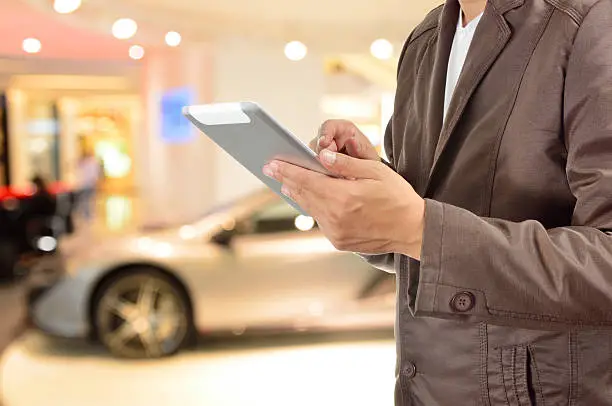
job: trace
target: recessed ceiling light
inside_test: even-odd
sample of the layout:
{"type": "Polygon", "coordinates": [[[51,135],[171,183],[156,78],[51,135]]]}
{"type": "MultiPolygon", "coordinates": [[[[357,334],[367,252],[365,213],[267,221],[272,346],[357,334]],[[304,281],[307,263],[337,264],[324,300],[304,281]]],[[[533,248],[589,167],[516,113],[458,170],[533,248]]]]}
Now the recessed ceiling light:
{"type": "Polygon", "coordinates": [[[371,53],[375,58],[383,60],[390,59],[393,54],[393,46],[388,40],[384,39],[376,39],[371,45],[370,49],[371,53]]]}
{"type": "Polygon", "coordinates": [[[284,51],[286,57],[290,60],[295,61],[299,61],[304,59],[307,54],[307,49],[306,45],[299,41],[293,41],[286,44],[284,51]]]}
{"type": "Polygon", "coordinates": [[[41,43],[38,39],[34,38],[27,38],[23,40],[22,46],[23,50],[27,53],[34,54],[40,52],[42,47],[41,43]]]}
{"type": "Polygon", "coordinates": [[[61,14],[66,14],[71,13],[77,10],[81,6],[82,2],[81,0],[54,0],[54,10],[61,14]]]}
{"type": "Polygon", "coordinates": [[[166,34],[165,39],[166,44],[171,47],[175,47],[179,45],[181,43],[182,39],[180,33],[173,31],[171,31],[166,34]]]}
{"type": "Polygon", "coordinates": [[[145,53],[145,51],[143,47],[139,45],[132,45],[129,50],[129,57],[135,60],[139,60],[143,58],[145,53]]]}
{"type": "Polygon", "coordinates": [[[137,23],[133,20],[128,18],[123,18],[116,20],[112,27],[112,33],[116,38],[121,39],[128,39],[134,36],[138,29],[137,23]]]}

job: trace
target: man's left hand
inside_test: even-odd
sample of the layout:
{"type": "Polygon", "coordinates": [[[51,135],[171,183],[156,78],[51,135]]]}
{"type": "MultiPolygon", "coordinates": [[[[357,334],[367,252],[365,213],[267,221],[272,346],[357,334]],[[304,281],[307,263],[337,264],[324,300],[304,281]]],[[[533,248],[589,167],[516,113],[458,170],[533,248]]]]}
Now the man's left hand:
{"type": "Polygon", "coordinates": [[[316,220],[321,230],[337,249],[365,254],[400,253],[416,259],[420,259],[424,221],[425,203],[408,182],[381,162],[354,158],[324,149],[320,154],[320,161],[329,171],[340,178],[335,178],[280,161],[272,161],[263,168],[264,173],[282,183],[282,192],[297,203],[316,220]]]}

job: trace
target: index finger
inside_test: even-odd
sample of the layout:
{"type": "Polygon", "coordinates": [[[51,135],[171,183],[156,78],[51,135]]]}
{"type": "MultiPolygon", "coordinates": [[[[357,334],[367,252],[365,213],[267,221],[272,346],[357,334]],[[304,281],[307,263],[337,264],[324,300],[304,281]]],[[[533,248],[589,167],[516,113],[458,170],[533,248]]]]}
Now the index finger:
{"type": "Polygon", "coordinates": [[[355,137],[356,128],[354,124],[346,120],[328,120],[322,124],[319,130],[319,138],[318,143],[319,147],[319,151],[328,148],[334,141],[336,145],[335,152],[342,150],[345,146],[348,140],[355,137]]]}

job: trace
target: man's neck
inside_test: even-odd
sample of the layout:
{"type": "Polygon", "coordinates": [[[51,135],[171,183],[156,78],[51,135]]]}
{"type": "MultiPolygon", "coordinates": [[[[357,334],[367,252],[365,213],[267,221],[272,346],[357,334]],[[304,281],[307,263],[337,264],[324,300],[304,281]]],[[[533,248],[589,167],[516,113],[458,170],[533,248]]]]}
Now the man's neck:
{"type": "Polygon", "coordinates": [[[481,14],[484,10],[486,6],[487,0],[459,0],[463,14],[464,18],[463,19],[463,24],[466,25],[471,21],[481,14]]]}

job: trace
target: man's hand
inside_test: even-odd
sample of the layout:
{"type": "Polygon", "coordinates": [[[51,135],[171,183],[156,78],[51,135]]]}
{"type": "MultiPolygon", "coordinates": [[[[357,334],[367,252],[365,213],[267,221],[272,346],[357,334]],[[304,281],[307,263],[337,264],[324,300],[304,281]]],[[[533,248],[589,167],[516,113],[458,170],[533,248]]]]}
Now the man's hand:
{"type": "Polygon", "coordinates": [[[317,221],[321,230],[337,249],[367,254],[398,253],[404,254],[416,259],[420,259],[425,207],[424,201],[402,177],[379,161],[360,159],[323,149],[320,154],[321,163],[331,172],[343,178],[334,178],[281,161],[272,161],[264,167],[264,173],[282,183],[282,192],[295,201],[317,221]]]}
{"type": "Polygon", "coordinates": [[[328,120],[320,127],[318,136],[310,142],[310,148],[318,154],[324,149],[328,149],[333,152],[339,152],[355,158],[380,161],[379,154],[365,135],[358,129],[354,123],[346,120],[328,120]]]}

